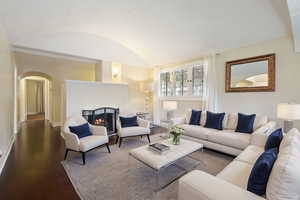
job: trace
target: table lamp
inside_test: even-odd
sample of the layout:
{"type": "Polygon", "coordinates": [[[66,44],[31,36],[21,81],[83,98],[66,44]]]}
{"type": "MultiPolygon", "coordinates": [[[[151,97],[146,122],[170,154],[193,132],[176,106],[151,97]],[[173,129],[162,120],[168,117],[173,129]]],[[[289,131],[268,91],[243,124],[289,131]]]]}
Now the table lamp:
{"type": "Polygon", "coordinates": [[[277,117],[284,120],[284,132],[286,133],[291,129],[293,128],[293,121],[298,120],[300,120],[300,104],[282,103],[281,103],[277,105],[277,117]]]}
{"type": "Polygon", "coordinates": [[[170,120],[171,118],[172,111],[176,110],[177,108],[177,101],[163,101],[163,109],[167,111],[167,120],[170,120]]]}

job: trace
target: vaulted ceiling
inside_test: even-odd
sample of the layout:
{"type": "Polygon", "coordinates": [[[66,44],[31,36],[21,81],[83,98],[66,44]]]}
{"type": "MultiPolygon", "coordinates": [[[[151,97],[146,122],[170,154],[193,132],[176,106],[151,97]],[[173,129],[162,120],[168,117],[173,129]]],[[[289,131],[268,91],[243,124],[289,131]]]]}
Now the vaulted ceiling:
{"type": "Polygon", "coordinates": [[[160,65],[182,61],[198,57],[208,52],[238,47],[287,35],[290,31],[288,11],[285,0],[158,0],[28,0],[24,1],[16,0],[0,0],[0,19],[6,28],[12,44],[23,47],[44,50],[102,60],[111,60],[133,65],[147,66],[160,65]]]}

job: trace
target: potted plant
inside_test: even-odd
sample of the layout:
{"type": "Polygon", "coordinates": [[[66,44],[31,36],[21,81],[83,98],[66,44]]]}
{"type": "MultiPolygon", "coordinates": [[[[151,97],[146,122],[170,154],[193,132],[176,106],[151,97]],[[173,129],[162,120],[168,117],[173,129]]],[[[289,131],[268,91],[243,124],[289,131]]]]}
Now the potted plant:
{"type": "Polygon", "coordinates": [[[183,134],[184,130],[184,129],[179,127],[175,125],[176,126],[172,126],[170,130],[170,134],[173,135],[173,143],[174,145],[178,145],[180,142],[180,136],[183,134]]]}

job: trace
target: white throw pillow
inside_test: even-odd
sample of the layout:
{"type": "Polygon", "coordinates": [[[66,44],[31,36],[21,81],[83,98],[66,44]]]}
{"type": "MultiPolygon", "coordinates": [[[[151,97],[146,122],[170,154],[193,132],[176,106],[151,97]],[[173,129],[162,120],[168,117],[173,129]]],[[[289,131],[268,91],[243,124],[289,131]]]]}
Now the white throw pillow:
{"type": "Polygon", "coordinates": [[[253,127],[254,132],[256,130],[267,123],[268,121],[268,117],[265,115],[256,115],[253,127]]]}
{"type": "Polygon", "coordinates": [[[186,117],[186,124],[189,124],[191,116],[192,109],[188,109],[186,112],[185,119],[186,117]]]}
{"type": "Polygon", "coordinates": [[[279,152],[283,151],[283,149],[289,146],[290,146],[291,142],[295,139],[298,139],[300,142],[300,136],[299,131],[295,128],[291,129],[288,133],[284,134],[284,135],[283,139],[280,144],[279,152]]]}
{"type": "Polygon", "coordinates": [[[230,113],[229,112],[227,119],[228,117],[227,124],[225,127],[226,129],[235,130],[237,126],[238,121],[238,117],[237,113],[230,113]]]}
{"type": "Polygon", "coordinates": [[[206,116],[207,112],[206,111],[202,111],[200,121],[200,125],[203,126],[205,125],[206,121],[206,116]]]}
{"type": "Polygon", "coordinates": [[[283,200],[287,199],[292,200],[300,200],[300,134],[297,129],[293,129],[286,134],[285,135],[281,143],[279,152],[278,157],[274,165],[268,181],[266,195],[268,200],[283,200]]]}

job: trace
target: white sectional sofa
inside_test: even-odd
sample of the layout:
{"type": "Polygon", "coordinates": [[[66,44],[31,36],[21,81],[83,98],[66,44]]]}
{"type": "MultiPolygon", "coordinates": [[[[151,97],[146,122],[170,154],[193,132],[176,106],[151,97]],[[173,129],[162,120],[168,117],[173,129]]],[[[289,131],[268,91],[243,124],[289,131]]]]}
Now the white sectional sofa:
{"type": "Polygon", "coordinates": [[[300,200],[300,173],[299,169],[300,163],[300,134],[297,129],[293,129],[285,135],[280,145],[278,157],[274,164],[273,168],[268,181],[266,195],[262,197],[248,191],[247,190],[248,179],[253,166],[258,158],[264,151],[265,143],[267,139],[267,135],[263,133],[258,133],[254,135],[249,146],[215,177],[202,171],[196,170],[191,172],[179,179],[178,200],[266,200],[264,199],[273,200],[300,200]]]}
{"type": "Polygon", "coordinates": [[[229,154],[236,156],[238,155],[251,144],[254,137],[257,133],[263,133],[268,134],[275,127],[276,123],[273,121],[268,121],[268,116],[256,116],[254,123],[254,133],[250,134],[235,132],[238,120],[238,116],[237,113],[226,113],[223,122],[223,131],[207,128],[204,127],[206,120],[206,112],[202,110],[200,121],[200,125],[189,125],[190,118],[191,114],[191,110],[187,112],[185,117],[181,118],[177,118],[172,122],[185,130],[183,137],[184,138],[196,141],[202,144],[206,147],[212,149],[229,154]]]}

